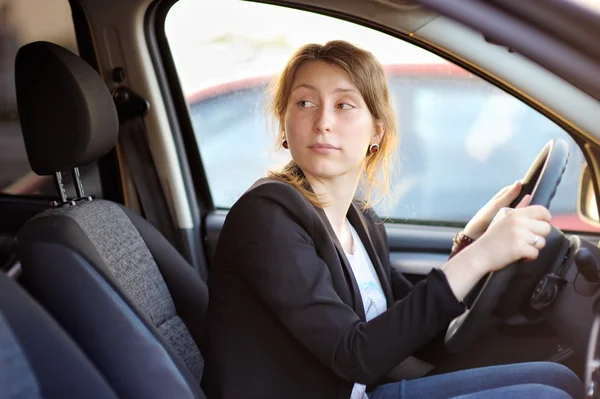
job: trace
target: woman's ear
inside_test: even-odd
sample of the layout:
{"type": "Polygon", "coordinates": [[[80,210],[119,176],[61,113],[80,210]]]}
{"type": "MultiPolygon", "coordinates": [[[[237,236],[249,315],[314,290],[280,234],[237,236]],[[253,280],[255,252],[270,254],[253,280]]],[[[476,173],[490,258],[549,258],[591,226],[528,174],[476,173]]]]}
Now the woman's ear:
{"type": "Polygon", "coordinates": [[[375,122],[375,131],[373,137],[372,144],[377,144],[379,145],[384,135],[385,131],[385,127],[383,122],[379,120],[375,122]]]}

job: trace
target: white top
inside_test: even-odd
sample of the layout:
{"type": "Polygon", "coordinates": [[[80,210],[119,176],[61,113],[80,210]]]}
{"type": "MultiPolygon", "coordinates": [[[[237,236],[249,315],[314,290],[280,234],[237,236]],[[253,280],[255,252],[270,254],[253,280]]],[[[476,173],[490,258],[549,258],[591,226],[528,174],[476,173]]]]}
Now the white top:
{"type": "MultiPolygon", "coordinates": [[[[369,256],[355,229],[348,222],[354,243],[354,254],[344,252],[351,266],[355,278],[360,291],[367,322],[384,312],[387,308],[387,302],[379,279],[369,256]]],[[[366,386],[362,384],[356,383],[352,389],[351,399],[367,399],[366,391],[366,386]]]]}

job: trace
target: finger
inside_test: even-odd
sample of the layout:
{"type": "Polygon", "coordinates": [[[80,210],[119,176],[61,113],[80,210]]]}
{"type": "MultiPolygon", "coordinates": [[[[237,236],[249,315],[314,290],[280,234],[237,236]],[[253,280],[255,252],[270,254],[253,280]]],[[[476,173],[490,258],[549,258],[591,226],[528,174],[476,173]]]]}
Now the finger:
{"type": "Polygon", "coordinates": [[[537,235],[533,235],[529,241],[530,245],[537,249],[538,251],[544,248],[546,244],[546,240],[543,236],[537,235]]]}
{"type": "Polygon", "coordinates": [[[526,194],[521,200],[517,206],[515,207],[518,208],[522,208],[528,206],[531,202],[531,198],[533,197],[529,194],[526,194]]]}
{"type": "Polygon", "coordinates": [[[503,196],[516,190],[517,190],[519,193],[522,185],[520,181],[516,181],[516,182],[501,189],[493,198],[493,199],[497,199],[502,197],[503,196]]]}
{"type": "Polygon", "coordinates": [[[497,198],[497,200],[501,206],[508,206],[517,198],[520,193],[522,188],[522,184],[518,181],[513,184],[513,185],[509,186],[507,190],[501,195],[497,198]]]}
{"type": "Polygon", "coordinates": [[[533,261],[537,259],[540,251],[536,248],[530,245],[527,245],[527,249],[524,250],[524,254],[523,258],[524,260],[529,262],[533,261]]]}
{"type": "Polygon", "coordinates": [[[502,219],[508,214],[514,210],[512,208],[504,207],[503,207],[498,210],[498,211],[490,223],[490,226],[497,223],[498,221],[502,219]]]}
{"type": "Polygon", "coordinates": [[[506,186],[506,190],[503,193],[504,196],[508,196],[513,197],[513,199],[521,192],[521,188],[523,188],[523,185],[520,180],[517,180],[517,181],[510,185],[511,186],[506,186]]]}
{"type": "Polygon", "coordinates": [[[523,255],[523,259],[530,262],[534,260],[538,257],[541,250],[545,247],[547,242],[545,238],[541,236],[537,235],[532,235],[526,245],[522,247],[523,255]]]}
{"type": "Polygon", "coordinates": [[[501,197],[512,188],[514,187],[514,183],[513,185],[506,186],[501,189],[492,199],[497,199],[501,197]]]}
{"type": "Polygon", "coordinates": [[[537,246],[539,246],[541,238],[537,239],[536,246],[533,245],[533,241],[534,235],[530,234],[524,235],[527,239],[520,240],[517,245],[518,249],[517,250],[519,254],[521,259],[524,259],[528,261],[532,261],[538,258],[540,250],[537,246]]]}
{"type": "Polygon", "coordinates": [[[528,231],[525,235],[527,239],[531,239],[535,235],[543,237],[547,237],[550,233],[552,229],[551,224],[547,222],[533,219],[527,219],[522,222],[521,227],[528,231]]]}
{"type": "Polygon", "coordinates": [[[548,222],[552,221],[551,220],[551,214],[549,210],[545,207],[540,205],[531,205],[529,206],[520,208],[515,210],[511,213],[515,218],[524,217],[530,219],[540,220],[548,222]]]}
{"type": "Polygon", "coordinates": [[[546,245],[546,239],[545,237],[529,232],[531,233],[524,234],[525,238],[525,243],[539,250],[545,247],[546,245]]]}

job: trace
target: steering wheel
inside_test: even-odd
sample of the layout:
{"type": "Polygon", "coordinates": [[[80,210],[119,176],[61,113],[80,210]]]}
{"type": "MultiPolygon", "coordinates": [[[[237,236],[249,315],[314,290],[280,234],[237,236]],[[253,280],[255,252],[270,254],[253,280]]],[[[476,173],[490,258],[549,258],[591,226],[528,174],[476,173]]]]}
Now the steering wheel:
{"type": "MultiPolygon", "coordinates": [[[[498,271],[490,273],[481,280],[464,299],[467,310],[450,323],[445,338],[445,345],[452,353],[461,353],[473,342],[481,332],[507,318],[517,312],[526,298],[530,295],[536,284],[552,266],[557,247],[562,235],[559,230],[553,227],[544,247],[535,261],[530,262],[518,261],[498,271]]],[[[527,172],[523,180],[523,188],[519,196],[510,206],[515,207],[526,194],[532,194],[531,204],[548,207],[560,182],[568,161],[569,153],[569,146],[564,140],[554,139],[545,145],[527,172]]]]}

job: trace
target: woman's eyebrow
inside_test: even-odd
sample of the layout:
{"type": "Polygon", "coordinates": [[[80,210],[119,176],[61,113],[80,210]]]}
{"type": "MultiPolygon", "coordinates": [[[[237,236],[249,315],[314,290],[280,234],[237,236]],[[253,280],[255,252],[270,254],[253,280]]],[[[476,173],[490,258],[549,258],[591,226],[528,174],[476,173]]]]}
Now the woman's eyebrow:
{"type": "MultiPolygon", "coordinates": [[[[351,92],[358,93],[358,89],[351,87],[340,87],[333,90],[332,93],[342,93],[351,92]]],[[[317,91],[316,87],[313,86],[309,84],[303,83],[302,83],[293,87],[292,92],[296,90],[301,88],[305,88],[313,91],[317,91]]]]}
{"type": "Polygon", "coordinates": [[[358,93],[358,90],[352,87],[342,87],[338,88],[337,87],[334,91],[333,89],[333,93],[340,93],[338,92],[344,93],[349,92],[358,93]]]}

